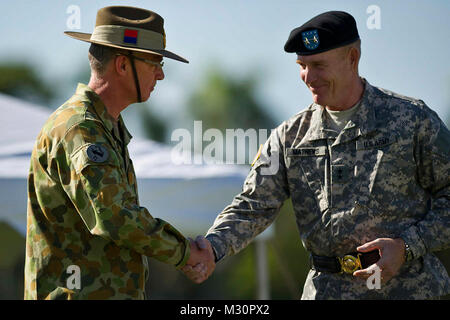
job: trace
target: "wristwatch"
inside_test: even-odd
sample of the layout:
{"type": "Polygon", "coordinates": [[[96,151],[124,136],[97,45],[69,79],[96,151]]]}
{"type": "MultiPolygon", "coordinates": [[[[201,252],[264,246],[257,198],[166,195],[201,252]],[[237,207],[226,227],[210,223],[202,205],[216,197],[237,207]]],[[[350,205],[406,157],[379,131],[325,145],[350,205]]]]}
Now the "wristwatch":
{"type": "Polygon", "coordinates": [[[405,262],[409,262],[413,260],[414,258],[413,252],[412,251],[408,244],[408,243],[405,242],[405,262]]]}

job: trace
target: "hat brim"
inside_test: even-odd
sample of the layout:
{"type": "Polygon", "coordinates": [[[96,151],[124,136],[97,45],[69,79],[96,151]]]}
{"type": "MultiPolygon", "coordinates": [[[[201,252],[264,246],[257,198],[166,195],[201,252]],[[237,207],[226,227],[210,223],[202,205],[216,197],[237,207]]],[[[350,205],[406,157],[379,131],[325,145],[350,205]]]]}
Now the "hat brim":
{"type": "Polygon", "coordinates": [[[134,51],[138,52],[154,54],[162,56],[168,58],[186,63],[189,63],[189,61],[182,57],[174,53],[167,50],[151,49],[145,49],[128,46],[118,45],[106,42],[91,40],[91,34],[87,33],[75,32],[66,31],[63,33],[72,38],[83,41],[100,45],[121,49],[134,51]]]}

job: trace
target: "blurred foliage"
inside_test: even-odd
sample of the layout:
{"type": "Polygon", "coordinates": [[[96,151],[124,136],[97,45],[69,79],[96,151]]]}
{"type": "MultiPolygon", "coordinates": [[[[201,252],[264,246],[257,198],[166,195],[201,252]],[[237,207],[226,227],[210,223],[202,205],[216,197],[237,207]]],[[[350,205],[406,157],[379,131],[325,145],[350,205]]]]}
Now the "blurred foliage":
{"type": "MultiPolygon", "coordinates": [[[[201,121],[201,126],[203,133],[210,129],[215,129],[220,131],[224,139],[215,146],[216,140],[222,137],[214,135],[213,143],[202,143],[203,153],[208,147],[208,151],[214,150],[214,155],[221,151],[225,159],[214,159],[223,161],[223,163],[238,163],[238,152],[239,158],[243,158],[245,164],[249,164],[256,154],[259,145],[264,143],[266,139],[259,129],[265,129],[268,137],[270,130],[274,128],[276,123],[272,116],[267,112],[268,108],[259,99],[258,88],[260,79],[257,73],[248,73],[241,76],[231,76],[226,72],[215,65],[206,69],[205,75],[201,79],[197,87],[193,91],[187,102],[187,112],[192,121],[190,125],[186,125],[187,129],[191,128],[191,137],[198,138],[192,128],[193,121],[201,121]],[[245,150],[238,150],[234,152],[235,147],[239,148],[239,143],[245,143],[245,150]],[[240,137],[244,137],[244,141],[235,142],[240,137]],[[222,150],[216,150],[220,145],[222,145],[222,150]],[[252,140],[256,133],[256,142],[252,140]],[[230,142],[226,139],[235,139],[230,142]],[[239,128],[242,134],[238,133],[239,128]]],[[[194,149],[194,142],[191,147],[194,149]]]]}
{"type": "Polygon", "coordinates": [[[77,83],[81,83],[88,84],[90,80],[91,71],[90,68],[89,64],[86,58],[86,62],[82,64],[84,65],[83,66],[79,68],[77,73],[72,77],[70,81],[73,86],[75,87],[77,83]]]}
{"type": "Polygon", "coordinates": [[[25,238],[14,229],[4,222],[0,222],[0,295],[0,299],[23,299],[24,269],[25,247],[25,238]]]}
{"type": "Polygon", "coordinates": [[[6,222],[0,221],[0,244],[8,244],[8,246],[0,245],[0,268],[9,268],[23,256],[24,250],[25,240],[23,236],[10,226],[6,222]]]}
{"type": "Polygon", "coordinates": [[[34,67],[26,63],[20,62],[4,62],[0,64],[0,92],[17,97],[24,100],[37,103],[44,105],[48,105],[55,95],[54,85],[47,84],[35,69],[34,67]]]}
{"type": "Polygon", "coordinates": [[[167,133],[167,125],[165,121],[149,108],[147,104],[140,104],[137,109],[136,107],[132,109],[138,113],[145,137],[152,140],[160,142],[165,142],[167,133]]]}
{"type": "Polygon", "coordinates": [[[262,128],[271,129],[274,127],[275,123],[271,116],[266,112],[264,107],[260,101],[258,101],[256,91],[258,84],[258,76],[249,74],[240,79],[236,79],[229,76],[223,71],[214,66],[208,69],[199,86],[192,94],[188,101],[188,113],[196,120],[201,120],[203,123],[203,129],[215,128],[223,131],[228,128],[239,128],[246,129],[251,128],[258,129],[262,128]]]}

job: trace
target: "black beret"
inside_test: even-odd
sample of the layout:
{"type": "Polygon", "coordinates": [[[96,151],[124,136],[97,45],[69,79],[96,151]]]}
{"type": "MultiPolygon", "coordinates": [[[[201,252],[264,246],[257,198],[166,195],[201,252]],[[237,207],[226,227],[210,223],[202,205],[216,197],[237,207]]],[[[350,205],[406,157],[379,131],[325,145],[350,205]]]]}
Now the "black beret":
{"type": "Polygon", "coordinates": [[[359,36],[355,19],[348,13],[340,11],[330,11],[321,14],[313,18],[301,26],[292,30],[284,47],[285,52],[295,52],[299,55],[311,55],[323,52],[349,44],[359,39],[359,36]]]}

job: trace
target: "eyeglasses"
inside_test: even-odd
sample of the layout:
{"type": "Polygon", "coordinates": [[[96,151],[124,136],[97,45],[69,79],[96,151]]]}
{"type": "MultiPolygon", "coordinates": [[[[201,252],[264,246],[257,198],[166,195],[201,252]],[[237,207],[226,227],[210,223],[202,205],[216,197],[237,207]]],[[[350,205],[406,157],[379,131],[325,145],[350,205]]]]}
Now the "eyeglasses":
{"type": "Polygon", "coordinates": [[[130,54],[116,54],[116,56],[124,55],[127,56],[132,56],[134,59],[142,61],[153,66],[159,67],[163,69],[164,63],[163,61],[159,62],[157,62],[150,60],[138,57],[134,55],[130,54]]]}

